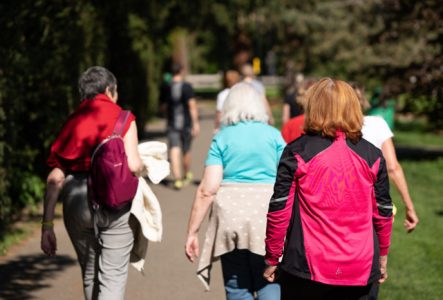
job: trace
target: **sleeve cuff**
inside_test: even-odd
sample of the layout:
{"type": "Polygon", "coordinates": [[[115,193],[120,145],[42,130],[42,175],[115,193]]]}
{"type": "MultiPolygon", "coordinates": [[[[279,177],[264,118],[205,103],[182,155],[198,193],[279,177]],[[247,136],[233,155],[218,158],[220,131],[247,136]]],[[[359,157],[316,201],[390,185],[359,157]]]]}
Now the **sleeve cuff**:
{"type": "Polygon", "coordinates": [[[278,260],[268,259],[270,258],[265,258],[265,260],[264,261],[267,266],[276,266],[280,263],[279,262],[278,260]]]}
{"type": "Polygon", "coordinates": [[[384,247],[386,248],[380,248],[379,256],[380,254],[380,256],[384,256],[388,255],[389,249],[389,247],[384,247]]]}

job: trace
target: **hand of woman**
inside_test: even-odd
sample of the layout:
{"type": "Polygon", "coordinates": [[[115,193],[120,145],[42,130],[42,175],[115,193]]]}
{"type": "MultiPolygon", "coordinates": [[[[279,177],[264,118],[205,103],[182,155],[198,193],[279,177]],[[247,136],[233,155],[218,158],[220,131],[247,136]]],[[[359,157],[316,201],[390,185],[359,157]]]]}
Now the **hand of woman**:
{"type": "Polygon", "coordinates": [[[189,219],[187,234],[187,238],[185,246],[185,254],[192,263],[196,257],[199,257],[200,252],[198,234],[200,226],[209,209],[212,204],[223,177],[223,167],[220,165],[212,165],[210,166],[206,166],[203,175],[202,180],[197,190],[193,205],[191,211],[191,215],[189,219]]]}
{"type": "Polygon", "coordinates": [[[403,224],[408,233],[412,232],[415,228],[419,222],[419,220],[416,214],[415,209],[406,209],[406,215],[405,220],[403,224]]]}
{"type": "Polygon", "coordinates": [[[44,253],[49,256],[52,256],[56,254],[57,246],[56,237],[53,229],[52,227],[50,228],[43,228],[42,230],[41,243],[41,248],[44,253]]]}
{"type": "Polygon", "coordinates": [[[276,274],[277,266],[266,266],[265,271],[264,269],[263,277],[269,282],[274,282],[276,279],[276,274]]]}
{"type": "Polygon", "coordinates": [[[191,132],[192,137],[197,137],[199,135],[200,131],[200,127],[199,123],[194,123],[192,127],[191,132]]]}
{"type": "Polygon", "coordinates": [[[387,255],[383,255],[385,256],[380,256],[379,263],[380,261],[380,268],[381,276],[379,280],[380,285],[381,284],[384,283],[387,279],[388,278],[387,267],[387,255]]]}
{"type": "Polygon", "coordinates": [[[132,121],[128,130],[126,134],[123,139],[125,151],[127,156],[128,166],[131,172],[136,176],[140,176],[145,168],[140,156],[138,149],[138,138],[137,127],[135,121],[132,121]]]}
{"type": "Polygon", "coordinates": [[[185,246],[185,253],[189,261],[194,262],[195,258],[198,257],[199,257],[199,244],[198,235],[196,234],[191,234],[193,235],[188,235],[188,237],[185,246]]]}

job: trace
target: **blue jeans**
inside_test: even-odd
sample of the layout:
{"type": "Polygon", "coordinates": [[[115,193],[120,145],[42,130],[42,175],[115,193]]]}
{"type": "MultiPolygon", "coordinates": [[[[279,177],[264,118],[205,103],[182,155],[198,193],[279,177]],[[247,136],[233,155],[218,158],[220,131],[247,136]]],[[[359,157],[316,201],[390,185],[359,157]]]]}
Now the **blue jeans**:
{"type": "Polygon", "coordinates": [[[265,268],[264,257],[253,253],[248,250],[241,250],[235,249],[235,250],[221,256],[221,262],[223,274],[225,289],[227,300],[250,300],[255,299],[254,295],[255,293],[258,300],[280,300],[280,286],[276,283],[268,283],[263,277],[263,272],[265,268]]]}

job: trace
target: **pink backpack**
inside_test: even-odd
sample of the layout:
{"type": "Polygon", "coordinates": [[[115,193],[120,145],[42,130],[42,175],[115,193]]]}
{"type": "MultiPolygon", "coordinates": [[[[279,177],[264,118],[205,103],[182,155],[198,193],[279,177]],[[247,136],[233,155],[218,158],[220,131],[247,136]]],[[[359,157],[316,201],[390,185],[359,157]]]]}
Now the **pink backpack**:
{"type": "Polygon", "coordinates": [[[129,111],[121,111],[114,127],[113,134],[101,142],[94,151],[91,160],[91,165],[90,174],[88,182],[88,188],[91,199],[94,206],[103,206],[114,211],[118,211],[132,201],[136,193],[138,185],[138,178],[132,174],[129,168],[123,140],[121,135],[123,131],[129,115],[129,111]]]}

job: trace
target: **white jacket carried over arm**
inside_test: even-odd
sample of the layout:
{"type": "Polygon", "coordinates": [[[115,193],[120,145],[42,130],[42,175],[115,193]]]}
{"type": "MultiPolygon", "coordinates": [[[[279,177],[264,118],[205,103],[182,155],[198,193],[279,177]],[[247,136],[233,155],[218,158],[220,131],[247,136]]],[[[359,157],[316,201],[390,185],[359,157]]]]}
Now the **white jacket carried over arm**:
{"type": "MultiPolygon", "coordinates": [[[[147,250],[148,240],[154,242],[160,242],[162,237],[162,215],[160,205],[157,198],[150,188],[146,181],[143,177],[139,177],[139,183],[137,192],[131,207],[131,213],[135,218],[135,222],[131,219],[131,225],[134,232],[134,246],[131,252],[130,264],[142,273],[147,250]]],[[[167,146],[165,143],[152,141],[139,144],[138,149],[141,158],[145,167],[145,170],[142,176],[147,176],[154,184],[158,184],[164,178],[169,175],[170,169],[167,159],[167,146]]]]}

